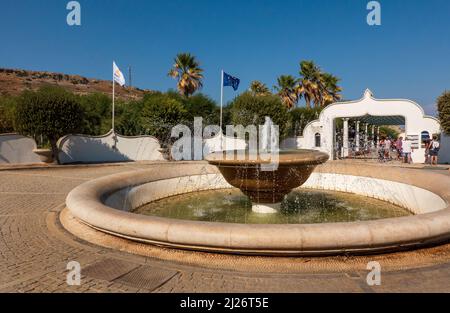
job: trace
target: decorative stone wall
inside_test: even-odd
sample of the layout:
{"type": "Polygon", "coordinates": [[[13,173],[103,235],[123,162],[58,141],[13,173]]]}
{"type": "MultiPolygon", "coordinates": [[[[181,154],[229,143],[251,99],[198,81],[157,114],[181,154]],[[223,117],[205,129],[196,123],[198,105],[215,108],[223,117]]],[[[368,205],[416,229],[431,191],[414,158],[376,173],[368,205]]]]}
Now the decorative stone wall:
{"type": "Polygon", "coordinates": [[[159,151],[161,147],[158,140],[154,137],[150,136],[145,136],[127,137],[116,134],[111,131],[105,135],[101,136],[69,135],[62,137],[58,142],[58,147],[60,151],[59,157],[62,164],[75,163],[90,163],[113,162],[135,161],[164,160],[162,153],[159,151]]]}
{"type": "Polygon", "coordinates": [[[39,157],[33,151],[36,147],[36,143],[34,139],[17,134],[0,134],[0,164],[18,164],[35,163],[39,163],[40,161],[39,157]]]}

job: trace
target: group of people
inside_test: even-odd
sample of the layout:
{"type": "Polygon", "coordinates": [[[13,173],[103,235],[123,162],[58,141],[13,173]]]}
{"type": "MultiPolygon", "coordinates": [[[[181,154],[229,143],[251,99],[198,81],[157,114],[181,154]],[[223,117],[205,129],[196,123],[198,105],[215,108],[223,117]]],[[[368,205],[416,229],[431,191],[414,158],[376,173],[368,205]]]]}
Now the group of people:
{"type": "MultiPolygon", "coordinates": [[[[388,161],[393,159],[391,155],[393,151],[397,151],[397,160],[410,164],[412,161],[411,155],[413,151],[412,142],[409,138],[400,137],[396,140],[390,138],[382,137],[379,142],[378,149],[378,153],[380,162],[388,161]]],[[[437,136],[433,136],[433,139],[427,139],[424,141],[425,147],[425,164],[437,165],[440,146],[437,136]]]]}
{"type": "Polygon", "coordinates": [[[438,140],[437,141],[437,136],[433,136],[432,140],[428,139],[425,142],[425,162],[426,164],[437,165],[440,146],[440,144],[438,140]]]}
{"type": "Polygon", "coordinates": [[[388,137],[381,137],[381,138],[378,144],[378,154],[379,160],[380,162],[384,162],[389,161],[393,159],[391,154],[394,150],[398,152],[398,157],[401,156],[401,152],[400,152],[402,144],[401,137],[399,138],[400,142],[394,140],[388,137]]]}

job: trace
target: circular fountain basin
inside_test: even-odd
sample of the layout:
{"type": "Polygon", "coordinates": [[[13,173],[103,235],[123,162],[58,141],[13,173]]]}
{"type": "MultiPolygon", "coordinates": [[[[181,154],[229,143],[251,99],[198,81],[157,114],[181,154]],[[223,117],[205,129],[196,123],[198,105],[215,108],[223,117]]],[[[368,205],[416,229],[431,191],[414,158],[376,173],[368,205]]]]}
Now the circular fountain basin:
{"type": "Polygon", "coordinates": [[[402,217],[364,221],[314,224],[250,224],[203,222],[134,214],[133,210],[150,202],[173,196],[199,191],[231,188],[218,169],[205,163],[193,163],[158,165],[153,169],[117,174],[87,182],[74,189],[67,197],[66,204],[72,215],[82,222],[98,230],[124,238],[161,246],[215,252],[270,255],[313,255],[351,253],[371,253],[416,247],[443,242],[450,238],[450,209],[448,204],[450,199],[450,177],[434,172],[388,167],[330,162],[317,167],[302,188],[345,192],[383,200],[409,210],[414,215],[402,217]]]}

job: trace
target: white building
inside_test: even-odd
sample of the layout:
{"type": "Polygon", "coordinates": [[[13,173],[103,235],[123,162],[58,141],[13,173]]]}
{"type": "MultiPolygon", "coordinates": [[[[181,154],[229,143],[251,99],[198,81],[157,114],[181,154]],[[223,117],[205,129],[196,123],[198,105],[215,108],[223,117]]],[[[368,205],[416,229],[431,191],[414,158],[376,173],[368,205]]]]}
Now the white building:
{"type": "Polygon", "coordinates": [[[439,121],[433,117],[425,115],[423,108],[413,101],[402,99],[375,99],[371,91],[367,89],[362,99],[355,101],[341,102],[330,105],[323,109],[318,119],[307,124],[303,131],[303,136],[297,137],[295,144],[297,148],[321,150],[329,154],[331,159],[336,159],[338,155],[345,157],[349,155],[349,149],[358,150],[361,143],[367,146],[372,144],[372,134],[378,134],[380,125],[404,125],[406,136],[413,141],[412,145],[414,149],[412,159],[414,163],[424,163],[425,155],[422,140],[436,134],[440,133],[441,129],[439,121]],[[349,139],[349,120],[356,128],[354,145],[350,148],[349,139]],[[340,145],[336,138],[336,120],[342,120],[342,127],[340,145]]]}

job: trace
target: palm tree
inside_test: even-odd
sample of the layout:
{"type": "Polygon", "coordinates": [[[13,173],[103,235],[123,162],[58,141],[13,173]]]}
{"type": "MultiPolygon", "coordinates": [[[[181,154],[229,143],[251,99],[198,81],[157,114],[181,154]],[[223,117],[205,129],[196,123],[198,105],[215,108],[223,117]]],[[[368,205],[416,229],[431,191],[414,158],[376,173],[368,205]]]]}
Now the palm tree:
{"type": "Polygon", "coordinates": [[[203,71],[199,66],[199,64],[194,56],[189,53],[179,53],[174,60],[174,64],[168,75],[178,81],[177,88],[180,93],[186,97],[188,97],[194,93],[202,87],[203,71]]]}
{"type": "Polygon", "coordinates": [[[271,94],[271,93],[268,87],[263,83],[259,81],[252,81],[249,89],[251,93],[255,96],[266,96],[271,94]]]}
{"type": "Polygon", "coordinates": [[[338,86],[339,80],[340,79],[331,74],[327,73],[322,73],[321,76],[322,95],[321,100],[321,106],[326,106],[334,102],[338,101],[342,99],[342,95],[340,93],[342,90],[342,88],[338,86]]]}
{"type": "Polygon", "coordinates": [[[278,86],[274,86],[275,90],[276,90],[278,95],[280,96],[283,103],[289,109],[293,108],[297,103],[300,98],[296,88],[297,84],[297,79],[290,75],[281,75],[277,80],[278,86]]]}
{"type": "Polygon", "coordinates": [[[315,107],[320,101],[320,91],[319,87],[320,75],[320,68],[312,61],[300,61],[300,79],[299,83],[297,87],[297,92],[300,98],[302,95],[305,99],[306,105],[309,109],[311,106],[311,102],[314,102],[315,107]]]}
{"type": "Polygon", "coordinates": [[[324,72],[312,61],[302,61],[300,64],[300,74],[301,78],[297,87],[297,93],[305,98],[306,106],[310,108],[311,106],[311,102],[313,102],[315,107],[321,106],[325,106],[341,99],[342,97],[340,93],[343,90],[338,86],[339,78],[331,74],[324,72]]]}

